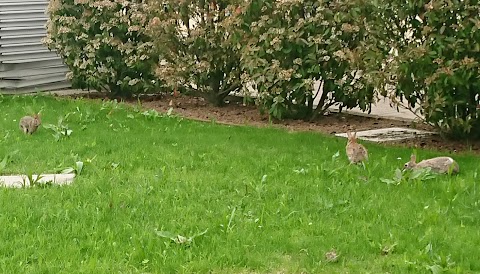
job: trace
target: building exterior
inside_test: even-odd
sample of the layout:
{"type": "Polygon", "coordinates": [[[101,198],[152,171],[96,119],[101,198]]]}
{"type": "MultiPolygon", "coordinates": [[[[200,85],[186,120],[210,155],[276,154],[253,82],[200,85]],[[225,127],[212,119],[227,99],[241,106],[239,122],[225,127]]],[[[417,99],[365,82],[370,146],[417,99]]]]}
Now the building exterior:
{"type": "Polygon", "coordinates": [[[46,30],[47,14],[45,13],[49,0],[0,0],[0,93],[21,93],[59,89],[71,86],[64,76],[68,71],[62,60],[55,52],[51,52],[41,41],[46,35],[46,30]]]}

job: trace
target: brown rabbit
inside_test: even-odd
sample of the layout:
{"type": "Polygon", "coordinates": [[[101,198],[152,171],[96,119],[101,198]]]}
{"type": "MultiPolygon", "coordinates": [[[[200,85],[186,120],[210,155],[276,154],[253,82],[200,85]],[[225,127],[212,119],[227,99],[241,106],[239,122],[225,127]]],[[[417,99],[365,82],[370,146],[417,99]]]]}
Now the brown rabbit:
{"type": "Polygon", "coordinates": [[[348,140],[346,147],[346,153],[348,158],[350,162],[354,164],[368,160],[368,153],[366,148],[362,145],[358,143],[357,144],[356,133],[355,131],[353,134],[351,132],[347,132],[348,140]]]}
{"type": "Polygon", "coordinates": [[[26,134],[33,134],[38,128],[41,124],[40,115],[40,113],[39,113],[32,116],[25,116],[20,119],[19,126],[22,131],[26,134]]]}
{"type": "Polygon", "coordinates": [[[459,166],[457,162],[450,157],[437,157],[429,159],[424,160],[416,164],[416,155],[412,154],[409,162],[407,162],[404,166],[405,169],[415,169],[430,168],[432,172],[441,173],[450,173],[454,174],[459,172],[459,166]]]}

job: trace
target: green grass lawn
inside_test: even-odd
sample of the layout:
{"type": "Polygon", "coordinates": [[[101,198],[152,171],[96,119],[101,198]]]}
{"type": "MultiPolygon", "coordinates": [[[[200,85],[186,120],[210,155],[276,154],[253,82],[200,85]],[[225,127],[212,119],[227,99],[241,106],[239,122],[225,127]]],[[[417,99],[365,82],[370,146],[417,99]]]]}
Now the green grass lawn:
{"type": "MultiPolygon", "coordinates": [[[[349,165],[344,152],[346,140],[314,133],[290,133],[280,129],[226,126],[191,121],[152,112],[120,104],[37,96],[15,97],[0,97],[0,159],[16,150],[1,173],[8,174],[53,172],[72,165],[77,161],[84,161],[84,168],[72,186],[18,189],[0,189],[0,273],[245,273],[399,273],[480,272],[480,198],[478,186],[478,157],[471,155],[456,155],[462,171],[458,176],[445,176],[428,179],[406,177],[397,184],[386,183],[407,160],[413,150],[366,143],[371,159],[364,167],[349,165]],[[32,136],[25,136],[18,127],[19,118],[31,111],[42,109],[42,124],[57,124],[59,116],[65,118],[63,125],[73,131],[69,137],[54,138],[53,130],[42,127],[32,136]],[[175,241],[158,235],[160,230],[187,237],[207,231],[189,242],[180,237],[175,241]],[[337,262],[327,262],[324,254],[334,248],[339,256],[337,262]]],[[[441,155],[437,152],[418,150],[419,159],[441,155]]]]}

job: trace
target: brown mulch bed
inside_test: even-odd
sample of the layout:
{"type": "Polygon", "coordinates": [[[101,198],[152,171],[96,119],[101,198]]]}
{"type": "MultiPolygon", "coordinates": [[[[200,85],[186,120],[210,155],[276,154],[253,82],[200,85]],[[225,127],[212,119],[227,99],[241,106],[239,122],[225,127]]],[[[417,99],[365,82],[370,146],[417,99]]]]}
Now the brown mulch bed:
{"type": "MultiPolygon", "coordinates": [[[[354,115],[343,113],[332,113],[318,118],[312,121],[294,120],[272,121],[268,120],[268,115],[260,113],[256,107],[251,105],[245,105],[237,100],[231,102],[225,106],[221,107],[216,107],[209,104],[201,98],[185,96],[157,95],[155,96],[148,96],[140,98],[140,101],[144,107],[154,109],[160,112],[167,112],[169,108],[173,107],[173,112],[181,117],[204,121],[214,121],[218,123],[233,125],[247,125],[260,127],[269,126],[275,126],[289,130],[296,131],[310,131],[321,132],[325,134],[331,134],[340,133],[348,131],[357,131],[393,127],[413,128],[424,130],[435,131],[431,126],[410,121],[394,120],[354,115]]],[[[447,140],[437,135],[427,137],[403,140],[402,141],[390,142],[388,144],[414,148],[419,148],[432,149],[451,153],[464,152],[468,152],[480,154],[480,141],[473,142],[456,140],[447,140]]],[[[97,99],[106,99],[106,94],[92,94],[76,95],[74,97],[80,96],[97,99]]],[[[138,103],[137,99],[126,102],[138,103]]]]}

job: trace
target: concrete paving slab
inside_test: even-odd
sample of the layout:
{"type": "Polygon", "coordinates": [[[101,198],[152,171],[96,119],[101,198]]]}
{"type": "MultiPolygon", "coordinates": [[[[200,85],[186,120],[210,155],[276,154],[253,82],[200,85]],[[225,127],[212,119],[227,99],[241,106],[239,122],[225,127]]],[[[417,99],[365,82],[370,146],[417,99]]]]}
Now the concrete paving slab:
{"type": "MultiPolygon", "coordinates": [[[[405,128],[398,128],[394,127],[392,128],[388,128],[360,131],[356,133],[357,139],[375,142],[398,141],[399,140],[424,137],[435,134],[435,133],[427,131],[405,128]]],[[[339,133],[334,135],[339,137],[343,137],[347,138],[347,133],[339,133]]]]}
{"type": "MultiPolygon", "coordinates": [[[[0,176],[0,186],[9,187],[20,188],[25,186],[30,187],[30,181],[27,175],[9,175],[7,176],[0,176]]],[[[67,185],[72,184],[76,174],[42,174],[38,182],[43,183],[51,182],[52,184],[59,185],[67,185]]],[[[38,175],[32,175],[32,180],[37,180],[38,175]]]]}
{"type": "MultiPolygon", "coordinates": [[[[359,108],[355,108],[347,110],[344,109],[342,112],[354,115],[375,118],[379,118],[395,120],[406,121],[412,121],[416,120],[423,119],[422,115],[418,116],[413,113],[409,110],[400,108],[397,112],[397,109],[391,106],[388,99],[382,99],[372,105],[371,113],[364,112],[359,108]]],[[[334,106],[330,108],[333,111],[338,111],[338,106],[334,106]]]]}

